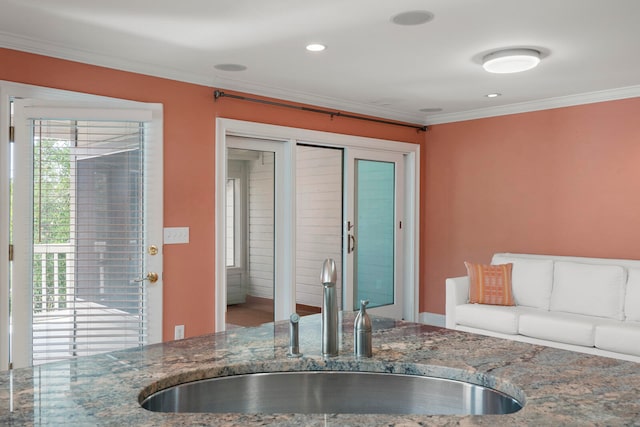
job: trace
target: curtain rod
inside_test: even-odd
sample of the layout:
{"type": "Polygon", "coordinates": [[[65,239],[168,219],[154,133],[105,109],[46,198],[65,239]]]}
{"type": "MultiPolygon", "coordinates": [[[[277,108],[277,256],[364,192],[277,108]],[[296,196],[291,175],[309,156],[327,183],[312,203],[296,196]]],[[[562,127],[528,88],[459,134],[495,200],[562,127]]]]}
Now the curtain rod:
{"type": "Polygon", "coordinates": [[[419,132],[428,130],[428,127],[424,125],[418,125],[365,117],[339,112],[293,105],[285,103],[277,102],[230,94],[224,92],[219,90],[214,90],[214,100],[216,101],[220,98],[226,97],[241,100],[276,106],[289,108],[304,111],[329,115],[333,118],[335,116],[386,124],[412,128],[419,132]]]}

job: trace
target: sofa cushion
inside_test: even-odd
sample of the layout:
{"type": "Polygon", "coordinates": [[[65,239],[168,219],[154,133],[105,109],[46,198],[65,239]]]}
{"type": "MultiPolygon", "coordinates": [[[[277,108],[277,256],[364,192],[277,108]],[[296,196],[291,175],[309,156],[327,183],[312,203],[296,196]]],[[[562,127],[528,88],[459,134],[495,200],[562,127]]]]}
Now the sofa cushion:
{"type": "Polygon", "coordinates": [[[474,304],[465,304],[456,306],[456,324],[481,329],[502,333],[514,335],[518,333],[518,322],[519,316],[523,313],[537,310],[532,308],[516,306],[505,306],[474,304]]]}
{"type": "Polygon", "coordinates": [[[625,298],[625,304],[624,308],[626,320],[631,321],[640,322],[640,269],[633,268],[629,268],[625,298]]]}
{"type": "Polygon", "coordinates": [[[626,276],[626,271],[622,266],[610,265],[584,264],[573,262],[556,261],[554,265],[554,281],[551,295],[550,310],[564,312],[602,317],[623,320],[624,316],[624,295],[626,276]]]}
{"type": "Polygon", "coordinates": [[[502,264],[513,263],[512,278],[512,285],[514,298],[516,305],[520,305],[548,310],[550,302],[553,280],[553,261],[549,259],[529,259],[495,254],[492,260],[492,264],[502,264]]]}
{"type": "Polygon", "coordinates": [[[470,281],[469,294],[469,303],[475,303],[509,306],[515,305],[513,298],[511,276],[512,264],[496,265],[488,265],[476,264],[465,262],[465,266],[467,270],[470,281]]]}
{"type": "Polygon", "coordinates": [[[596,325],[607,322],[607,320],[593,317],[566,313],[552,312],[542,312],[538,313],[523,313],[519,318],[519,333],[523,335],[535,338],[583,346],[592,347],[595,345],[595,329],[596,325]]]}
{"type": "Polygon", "coordinates": [[[514,306],[504,306],[473,304],[464,304],[456,307],[456,320],[458,324],[471,327],[493,331],[508,334],[518,334],[518,314],[514,306]]]}
{"type": "Polygon", "coordinates": [[[596,326],[595,335],[595,346],[599,349],[638,356],[640,356],[640,324],[621,322],[617,324],[608,324],[596,326]]]}

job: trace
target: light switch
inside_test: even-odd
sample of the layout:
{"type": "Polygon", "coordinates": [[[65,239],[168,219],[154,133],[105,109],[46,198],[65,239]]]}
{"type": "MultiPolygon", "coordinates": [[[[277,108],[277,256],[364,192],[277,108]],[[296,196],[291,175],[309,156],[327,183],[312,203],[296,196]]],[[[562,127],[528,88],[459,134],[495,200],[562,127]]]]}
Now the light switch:
{"type": "Polygon", "coordinates": [[[164,244],[182,244],[189,243],[189,227],[164,227],[164,244]]]}

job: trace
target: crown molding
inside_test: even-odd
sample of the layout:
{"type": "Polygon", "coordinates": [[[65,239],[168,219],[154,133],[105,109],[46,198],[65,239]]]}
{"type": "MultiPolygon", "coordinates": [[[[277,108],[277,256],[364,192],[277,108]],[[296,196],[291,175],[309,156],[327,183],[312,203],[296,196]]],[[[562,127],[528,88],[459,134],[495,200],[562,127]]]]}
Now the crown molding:
{"type": "Polygon", "coordinates": [[[181,70],[128,60],[120,57],[97,54],[91,51],[69,48],[63,45],[20,36],[0,31],[0,47],[124,71],[195,84],[305,104],[413,124],[426,125],[441,124],[558,108],[636,97],[640,97],[640,85],[612,89],[525,102],[459,112],[426,115],[420,112],[412,113],[310,93],[217,76],[206,76],[181,70]]]}
{"type": "Polygon", "coordinates": [[[139,61],[134,61],[120,57],[100,54],[86,50],[69,48],[63,45],[50,42],[44,42],[40,40],[12,34],[0,31],[0,47],[50,57],[123,71],[195,84],[211,86],[211,79],[207,81],[197,74],[165,67],[160,67],[139,61]]]}
{"type": "Polygon", "coordinates": [[[419,113],[413,114],[365,104],[347,101],[335,98],[270,86],[234,79],[207,76],[130,60],[114,56],[97,54],[91,51],[76,49],[71,49],[63,45],[53,43],[16,35],[0,31],[0,47],[103,67],[189,83],[230,90],[333,109],[340,111],[371,116],[415,124],[424,125],[424,115],[419,113]]]}
{"type": "Polygon", "coordinates": [[[640,85],[612,89],[565,96],[493,107],[453,113],[446,113],[429,116],[426,121],[427,125],[441,124],[515,114],[552,109],[609,101],[638,97],[640,96],[640,85]]]}

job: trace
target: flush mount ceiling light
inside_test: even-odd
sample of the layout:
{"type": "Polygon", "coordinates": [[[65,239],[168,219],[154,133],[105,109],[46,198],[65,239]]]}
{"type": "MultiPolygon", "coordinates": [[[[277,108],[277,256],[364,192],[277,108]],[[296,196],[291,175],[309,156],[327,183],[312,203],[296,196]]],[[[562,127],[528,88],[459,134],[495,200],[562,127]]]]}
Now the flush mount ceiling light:
{"type": "Polygon", "coordinates": [[[493,52],[483,57],[483,68],[487,71],[493,73],[515,73],[525,71],[534,68],[540,61],[540,52],[533,49],[506,49],[493,52]]]}
{"type": "Polygon", "coordinates": [[[490,93],[486,95],[484,95],[488,98],[495,98],[501,96],[501,93],[497,93],[497,92],[495,93],[490,93]]]}
{"type": "Polygon", "coordinates": [[[308,44],[306,47],[307,50],[313,52],[318,52],[322,51],[326,49],[326,46],[322,44],[316,43],[311,43],[313,44],[308,44]]]}

